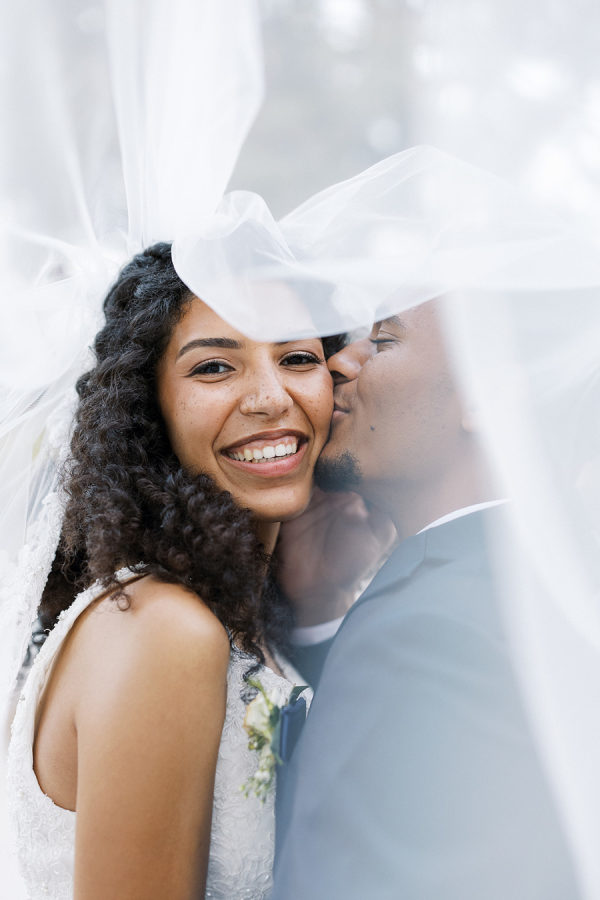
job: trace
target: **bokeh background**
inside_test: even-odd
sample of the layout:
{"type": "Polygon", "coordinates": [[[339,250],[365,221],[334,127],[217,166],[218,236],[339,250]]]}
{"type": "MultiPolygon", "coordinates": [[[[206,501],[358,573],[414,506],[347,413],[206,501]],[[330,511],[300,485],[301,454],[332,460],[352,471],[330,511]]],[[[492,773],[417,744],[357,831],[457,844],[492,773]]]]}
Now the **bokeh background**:
{"type": "Polygon", "coordinates": [[[511,180],[543,204],[564,216],[573,214],[595,234],[600,220],[600,5],[594,0],[290,0],[262,0],[263,34],[267,85],[266,100],[241,155],[230,186],[254,190],[264,195],[276,214],[284,214],[316,190],[354,174],[387,155],[419,143],[432,144],[511,180]]]}

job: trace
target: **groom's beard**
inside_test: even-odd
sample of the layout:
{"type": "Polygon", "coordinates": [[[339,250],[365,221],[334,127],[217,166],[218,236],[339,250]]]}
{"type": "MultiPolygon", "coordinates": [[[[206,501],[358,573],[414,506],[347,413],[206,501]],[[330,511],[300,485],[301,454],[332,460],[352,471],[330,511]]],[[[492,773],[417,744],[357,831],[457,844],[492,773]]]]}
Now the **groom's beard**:
{"type": "Polygon", "coordinates": [[[333,492],[357,491],[362,481],[362,475],[357,458],[348,451],[345,451],[336,458],[328,458],[320,457],[317,461],[314,474],[316,484],[321,490],[333,492]]]}

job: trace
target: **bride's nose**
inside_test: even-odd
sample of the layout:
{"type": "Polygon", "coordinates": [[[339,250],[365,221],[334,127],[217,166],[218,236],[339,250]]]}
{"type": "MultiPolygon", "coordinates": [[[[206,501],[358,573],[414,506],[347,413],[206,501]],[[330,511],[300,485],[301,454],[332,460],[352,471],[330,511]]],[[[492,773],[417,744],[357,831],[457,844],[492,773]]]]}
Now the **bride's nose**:
{"type": "Polygon", "coordinates": [[[244,384],[245,389],[240,402],[240,411],[245,415],[260,415],[274,419],[279,418],[293,406],[293,400],[284,383],[282,374],[276,366],[265,366],[248,374],[244,384]]]}

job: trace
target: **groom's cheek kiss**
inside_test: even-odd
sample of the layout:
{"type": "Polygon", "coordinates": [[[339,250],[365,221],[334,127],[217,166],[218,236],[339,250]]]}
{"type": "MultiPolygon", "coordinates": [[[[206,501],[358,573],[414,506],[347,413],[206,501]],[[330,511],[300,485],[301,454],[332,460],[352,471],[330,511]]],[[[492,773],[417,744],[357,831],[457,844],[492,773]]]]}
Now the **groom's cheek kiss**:
{"type": "Polygon", "coordinates": [[[367,357],[363,342],[349,345],[329,360],[331,370],[338,373],[338,383],[335,389],[335,408],[330,438],[322,453],[317,470],[317,481],[327,489],[357,488],[366,499],[393,514],[399,502],[414,509],[416,497],[437,495],[438,501],[450,494],[460,484],[468,481],[479,452],[476,439],[466,422],[444,340],[440,306],[442,301],[436,300],[377,323],[369,336],[373,353],[367,357]]]}

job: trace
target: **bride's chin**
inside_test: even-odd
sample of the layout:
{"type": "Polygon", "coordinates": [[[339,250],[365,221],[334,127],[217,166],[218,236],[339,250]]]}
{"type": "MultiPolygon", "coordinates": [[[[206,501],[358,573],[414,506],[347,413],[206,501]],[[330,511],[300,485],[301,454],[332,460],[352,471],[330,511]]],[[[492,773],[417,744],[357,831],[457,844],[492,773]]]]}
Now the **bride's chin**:
{"type": "Polygon", "coordinates": [[[254,503],[247,501],[239,504],[250,510],[257,522],[267,525],[275,525],[300,516],[308,506],[311,494],[311,486],[294,497],[284,498],[263,499],[254,503]]]}

